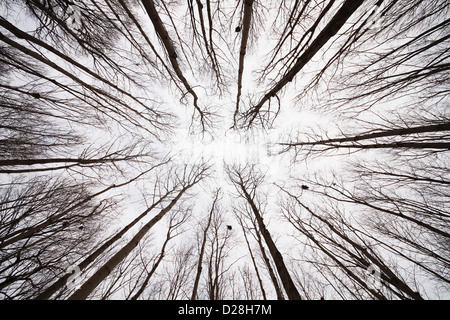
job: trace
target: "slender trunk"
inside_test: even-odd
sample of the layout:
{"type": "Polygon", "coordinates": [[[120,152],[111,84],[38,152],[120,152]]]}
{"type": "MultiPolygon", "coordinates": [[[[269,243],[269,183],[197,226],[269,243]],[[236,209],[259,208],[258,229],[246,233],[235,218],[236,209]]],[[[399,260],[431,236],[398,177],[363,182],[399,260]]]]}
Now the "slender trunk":
{"type": "Polygon", "coordinates": [[[414,223],[430,231],[447,238],[450,238],[450,234],[448,232],[439,229],[429,224],[422,221],[409,216],[402,213],[387,209],[371,204],[363,199],[359,199],[342,191],[335,188],[331,188],[336,191],[340,194],[347,198],[347,200],[334,197],[327,193],[326,196],[339,201],[354,203],[364,205],[377,211],[383,212],[406,220],[414,223]]]}
{"type": "MultiPolygon", "coordinates": [[[[250,244],[248,240],[244,226],[242,221],[239,219],[243,232],[246,243],[249,250],[250,255],[257,277],[263,297],[264,300],[267,300],[266,294],[258,268],[252,251],[250,244]]],[[[281,294],[281,299],[279,293],[280,291],[277,284],[276,289],[276,291],[278,299],[282,301],[283,298],[281,294]]]]}
{"type": "Polygon", "coordinates": [[[170,230],[170,226],[169,229],[167,233],[166,238],[161,249],[161,251],[158,258],[147,275],[143,283],[137,292],[129,299],[132,300],[137,300],[139,297],[144,291],[148,284],[148,283],[158,267],[165,255],[165,250],[170,239],[171,239],[170,230]]]}
{"type": "MultiPolygon", "coordinates": [[[[295,146],[318,145],[328,145],[332,144],[334,147],[334,143],[353,142],[364,140],[371,139],[394,136],[398,136],[414,134],[431,132],[435,132],[450,131],[450,123],[443,123],[434,125],[413,127],[407,128],[403,128],[388,130],[370,133],[365,133],[353,136],[347,137],[338,138],[322,140],[310,142],[283,143],[279,144],[291,147],[295,146]]],[[[359,147],[363,148],[364,146],[360,146],[356,145],[356,147],[359,147]]],[[[348,145],[342,147],[349,147],[348,145]]]]}
{"type": "Polygon", "coordinates": [[[8,235],[8,239],[3,241],[0,245],[0,249],[7,247],[7,246],[19,241],[30,237],[52,224],[56,222],[70,212],[75,209],[85,204],[94,198],[116,187],[117,186],[113,185],[106,188],[99,192],[89,196],[75,204],[70,207],[62,212],[51,217],[40,223],[32,227],[27,228],[16,231],[8,235]]]}
{"type": "Polygon", "coordinates": [[[264,95],[257,105],[254,106],[248,113],[248,124],[250,125],[258,115],[259,111],[262,107],[270,98],[275,96],[286,84],[293,80],[296,75],[314,56],[332,37],[336,34],[355,11],[360,7],[364,0],[346,0],[342,6],[330,21],[311,44],[298,59],[294,66],[285,74],[269,92],[264,95]]]}
{"type": "Polygon", "coordinates": [[[177,58],[178,57],[174,47],[173,42],[169,35],[167,30],[162,22],[156,9],[153,0],[142,0],[145,9],[154,27],[155,31],[161,40],[167,52],[169,59],[174,70],[178,77],[181,81],[185,87],[188,92],[192,95],[193,99],[193,103],[195,108],[199,113],[202,121],[203,121],[204,115],[203,111],[199,108],[198,103],[198,96],[189,84],[183,74],[178,63],[177,58]]]}
{"type": "Polygon", "coordinates": [[[34,234],[42,230],[66,215],[67,214],[78,207],[88,202],[94,198],[112,189],[121,187],[126,185],[138,179],[138,178],[151,171],[158,166],[162,165],[163,163],[155,166],[143,172],[132,179],[126,182],[116,185],[114,184],[96,193],[89,196],[72,206],[62,212],[51,217],[41,223],[27,229],[19,230],[8,235],[9,240],[3,241],[0,245],[0,249],[1,249],[13,243],[32,236],[34,234]]]}
{"type": "MultiPolygon", "coordinates": [[[[97,249],[93,252],[80,263],[78,265],[81,271],[85,269],[96,259],[102,254],[116,242],[129,230],[134,226],[161,202],[167,195],[167,194],[162,197],[150,207],[142,213],[135,219],[102,245],[97,249]]],[[[69,274],[65,274],[48,288],[36,297],[35,300],[47,300],[55,293],[65,285],[70,275],[69,274]]]]}
{"type": "Polygon", "coordinates": [[[273,269],[271,265],[269,257],[267,255],[263,245],[262,240],[257,230],[256,232],[257,238],[257,242],[259,246],[262,256],[268,270],[273,286],[274,284],[275,293],[276,291],[277,300],[285,300],[282,290],[279,285],[278,282],[277,278],[273,269]]]}
{"type": "Polygon", "coordinates": [[[214,211],[215,204],[217,200],[218,194],[216,192],[216,196],[213,202],[209,215],[207,225],[203,233],[203,237],[200,252],[199,258],[197,266],[197,271],[194,283],[193,292],[192,290],[191,300],[196,300],[197,295],[198,285],[200,278],[202,270],[203,257],[207,239],[207,233],[211,224],[211,222],[214,211]]]}
{"type": "MultiPolygon", "coordinates": [[[[415,300],[423,300],[419,293],[413,290],[404,282],[392,272],[393,271],[389,268],[376,257],[369,252],[368,250],[345,235],[338,230],[327,220],[313,212],[310,208],[303,204],[298,198],[282,188],[280,189],[285,192],[292,198],[302,207],[307,210],[310,214],[324,223],[338,236],[357,250],[365,255],[369,259],[371,263],[375,264],[380,270],[382,279],[388,283],[389,283],[399,290],[405,293],[415,300]]],[[[367,262],[361,261],[363,259],[358,259],[366,268],[370,265],[367,262]]]]}
{"type": "Polygon", "coordinates": [[[447,238],[450,238],[450,234],[447,232],[434,227],[426,223],[412,217],[403,214],[399,212],[397,212],[379,207],[368,203],[368,202],[356,199],[352,199],[355,203],[362,204],[367,206],[373,209],[393,215],[404,219],[414,223],[435,233],[447,238]]]}
{"type": "Polygon", "coordinates": [[[138,244],[139,242],[157,222],[161,220],[164,215],[169,212],[188,188],[189,187],[184,187],[179,193],[170,203],[169,205],[160,211],[157,215],[141,228],[133,238],[101,267],[74,293],[69,298],[69,300],[79,300],[86,299],[92,292],[112,271],[119,263],[125,259],[138,244]]]}
{"type": "Polygon", "coordinates": [[[242,35],[241,40],[239,61],[238,78],[238,87],[236,105],[234,116],[234,124],[236,127],[237,116],[239,109],[240,100],[242,87],[242,79],[244,68],[244,62],[246,53],[247,45],[251,23],[252,13],[253,0],[245,0],[244,3],[244,9],[242,27],[242,35]]]}
{"type": "Polygon", "coordinates": [[[433,183],[450,185],[450,181],[446,181],[442,179],[439,179],[441,180],[425,177],[416,176],[410,175],[397,173],[384,171],[380,171],[372,170],[371,173],[374,174],[389,176],[397,178],[402,178],[409,179],[415,181],[433,183]]]}

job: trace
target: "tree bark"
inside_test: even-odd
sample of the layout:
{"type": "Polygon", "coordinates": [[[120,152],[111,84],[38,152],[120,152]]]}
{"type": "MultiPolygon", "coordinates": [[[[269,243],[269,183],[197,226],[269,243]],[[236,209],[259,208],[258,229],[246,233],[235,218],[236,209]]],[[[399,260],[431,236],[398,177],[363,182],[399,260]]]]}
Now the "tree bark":
{"type": "Polygon", "coordinates": [[[287,295],[290,300],[301,300],[301,297],[287,269],[282,256],[278,249],[273,241],[271,236],[265,225],[258,209],[252,198],[241,180],[239,185],[247,201],[250,205],[257,222],[260,231],[268,247],[270,253],[273,259],[283,285],[287,295]]]}
{"type": "Polygon", "coordinates": [[[256,105],[247,112],[248,121],[248,125],[251,125],[262,107],[270,98],[275,96],[287,83],[291,82],[296,75],[314,56],[338,31],[356,10],[360,7],[364,0],[346,0],[342,6],[330,21],[324,28],[317,37],[298,59],[294,66],[278,81],[276,85],[265,94],[256,105]]]}
{"type": "Polygon", "coordinates": [[[158,258],[155,262],[150,271],[147,275],[143,283],[137,292],[129,299],[132,300],[137,300],[139,297],[144,291],[148,284],[148,283],[159,265],[164,257],[166,248],[168,243],[171,238],[170,231],[171,231],[169,226],[169,229],[166,235],[166,238],[161,249],[161,251],[158,258]]]}

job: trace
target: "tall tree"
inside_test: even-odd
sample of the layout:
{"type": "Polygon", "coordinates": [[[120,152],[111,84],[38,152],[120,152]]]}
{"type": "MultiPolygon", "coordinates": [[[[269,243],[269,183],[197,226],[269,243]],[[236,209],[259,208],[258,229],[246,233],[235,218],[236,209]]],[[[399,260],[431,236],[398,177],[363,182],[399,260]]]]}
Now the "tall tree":
{"type": "Polygon", "coordinates": [[[261,98],[257,104],[253,106],[245,113],[246,123],[248,127],[253,123],[260,113],[260,111],[263,106],[270,98],[275,97],[280,90],[290,82],[299,72],[314,56],[341,28],[346,22],[361,5],[365,1],[361,0],[354,1],[346,0],[333,17],[315,39],[308,47],[298,58],[296,62],[266,94],[261,98]]]}
{"type": "Polygon", "coordinates": [[[211,225],[214,213],[216,209],[215,207],[218,200],[220,189],[218,189],[215,194],[207,220],[206,226],[203,227],[203,236],[202,236],[200,249],[195,279],[191,297],[191,300],[197,300],[197,292],[200,279],[203,267],[202,268],[203,262],[203,258],[205,253],[205,249],[207,240],[208,231],[211,225]]]}
{"type": "Polygon", "coordinates": [[[182,232],[177,230],[187,219],[190,212],[186,211],[180,212],[181,210],[174,213],[170,216],[169,222],[169,226],[167,231],[166,236],[160,251],[156,258],[152,267],[147,273],[144,280],[137,291],[130,298],[130,300],[136,300],[142,295],[156,271],[161,262],[165,257],[168,251],[167,247],[170,240],[180,235],[182,232]]]}
{"type": "Polygon", "coordinates": [[[263,221],[262,215],[255,202],[254,199],[256,195],[256,189],[262,182],[263,176],[257,174],[253,165],[246,168],[240,168],[236,167],[228,168],[228,174],[231,181],[232,181],[241,197],[243,197],[249,204],[257,222],[259,230],[267,245],[270,253],[274,261],[277,270],[282,282],[287,295],[290,300],[302,300],[296,287],[284,262],[283,257],[273,240],[263,221]]]}
{"type": "Polygon", "coordinates": [[[242,85],[242,81],[244,69],[244,64],[247,47],[251,25],[252,20],[253,0],[248,0],[243,3],[243,11],[242,27],[240,26],[238,27],[242,33],[241,38],[241,42],[239,54],[239,65],[238,74],[237,89],[236,106],[234,114],[234,126],[238,125],[237,124],[237,118],[239,111],[239,106],[241,97],[242,85]]]}
{"type": "MultiPolygon", "coordinates": [[[[280,187],[300,208],[307,211],[313,218],[318,220],[330,229],[331,236],[321,230],[316,230],[313,237],[322,236],[330,242],[337,249],[325,252],[339,252],[341,248],[345,248],[346,253],[354,260],[356,264],[367,270],[373,263],[380,271],[380,279],[391,285],[401,292],[413,299],[423,300],[420,294],[414,290],[394,273],[390,267],[386,265],[375,251],[366,243],[359,243],[359,241],[351,238],[359,238],[352,230],[345,232],[343,228],[338,226],[332,221],[338,219],[332,219],[319,215],[303,203],[299,198],[283,188],[280,187]],[[336,235],[344,244],[339,243],[332,235],[336,235]],[[350,249],[356,250],[356,253],[350,251],[350,249]]],[[[284,207],[284,212],[290,222],[296,224],[301,224],[299,216],[294,207],[284,207]]],[[[325,241],[321,241],[322,246],[325,241]]],[[[304,226],[300,229],[304,230],[304,226]]],[[[317,240],[311,239],[315,242],[317,240]]],[[[322,249],[324,247],[318,246],[322,249]]]]}
{"type": "Polygon", "coordinates": [[[181,70],[178,61],[178,56],[175,49],[173,40],[171,39],[169,34],[161,19],[153,1],[154,0],[142,0],[145,9],[154,27],[155,31],[162,42],[164,46],[173,69],[180,80],[183,84],[188,93],[192,96],[194,108],[198,112],[203,130],[207,129],[205,128],[206,124],[205,113],[199,106],[198,97],[197,93],[193,90],[191,86],[188,82],[181,70]]]}
{"type": "Polygon", "coordinates": [[[182,174],[178,177],[178,181],[182,188],[175,197],[171,200],[169,204],[165,207],[153,218],[143,226],[129,242],[125,245],[91,276],[78,290],[69,297],[70,300],[75,300],[86,299],[91,292],[110,274],[111,270],[127,256],[137,246],[139,242],[149,230],[169,212],[185,192],[205,178],[208,168],[204,164],[190,168],[184,168],[182,174]]]}

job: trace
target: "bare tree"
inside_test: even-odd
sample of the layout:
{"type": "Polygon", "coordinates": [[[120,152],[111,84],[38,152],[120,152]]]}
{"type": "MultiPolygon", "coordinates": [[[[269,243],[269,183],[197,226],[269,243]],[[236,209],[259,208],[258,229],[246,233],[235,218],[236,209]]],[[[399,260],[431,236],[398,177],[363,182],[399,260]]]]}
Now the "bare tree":
{"type": "Polygon", "coordinates": [[[226,216],[219,206],[213,213],[212,221],[206,250],[205,263],[207,266],[207,271],[205,289],[205,293],[209,300],[222,300],[226,298],[228,289],[229,289],[227,273],[234,263],[228,261],[233,248],[233,231],[226,224],[226,216]]]}
{"type": "Polygon", "coordinates": [[[203,234],[201,242],[196,274],[194,282],[193,291],[192,290],[191,300],[196,300],[198,287],[203,267],[202,268],[203,262],[203,257],[205,253],[205,249],[207,240],[208,231],[211,225],[212,220],[215,209],[216,203],[219,199],[219,195],[220,189],[218,189],[215,194],[207,220],[206,226],[203,229],[203,234]]]}
{"type": "MultiPolygon", "coordinates": [[[[247,235],[246,226],[245,226],[242,218],[238,217],[239,224],[241,225],[245,241],[249,250],[249,252],[254,269],[257,277],[260,290],[264,300],[266,300],[267,299],[266,294],[257,263],[250,245],[247,235]]],[[[271,267],[269,263],[267,266],[269,270],[272,280],[275,280],[274,284],[277,294],[277,296],[282,298],[282,294],[280,294],[280,290],[278,286],[278,283],[273,275],[273,272],[271,267]]],[[[265,251],[261,250],[262,253],[264,258],[266,258],[265,251]]],[[[248,294],[248,289],[247,291],[246,289],[246,294],[248,294]]],[[[250,271],[247,271],[248,275],[250,271]]],[[[250,279],[246,280],[250,282],[250,279]]],[[[259,237],[258,240],[260,240],[259,237]]],[[[267,261],[267,259],[264,260],[267,261]]],[[[249,278],[249,276],[246,277],[249,278]]],[[[246,288],[247,289],[247,285],[246,288]]]]}
{"type": "MultiPolygon", "coordinates": [[[[272,263],[266,252],[266,249],[263,243],[263,240],[259,231],[257,224],[256,218],[252,216],[251,208],[247,204],[244,209],[236,207],[234,209],[238,215],[238,219],[243,229],[245,239],[250,252],[255,269],[255,273],[260,274],[257,270],[256,263],[251,252],[250,246],[249,242],[247,238],[247,231],[251,234],[256,241],[263,261],[275,290],[276,295],[278,300],[284,300],[283,292],[279,284],[279,280],[276,273],[273,268],[272,263]],[[251,224],[251,228],[246,224],[245,220],[250,220],[251,224]]],[[[261,280],[258,275],[260,283],[261,290],[264,292],[262,288],[262,284],[261,280]]]]}
{"type": "Polygon", "coordinates": [[[239,111],[239,107],[241,96],[242,84],[242,80],[244,69],[244,64],[248,41],[250,29],[252,21],[253,0],[243,1],[243,12],[242,27],[238,27],[240,32],[242,31],[240,48],[239,55],[238,83],[236,102],[236,106],[234,114],[234,126],[238,125],[237,124],[237,118],[239,111]]]}
{"type": "Polygon", "coordinates": [[[359,150],[370,149],[419,149],[424,151],[422,152],[433,151],[448,150],[450,146],[446,132],[450,130],[450,122],[394,129],[375,129],[370,132],[366,132],[359,134],[343,134],[343,137],[324,139],[314,137],[312,141],[280,143],[281,146],[285,147],[282,152],[286,152],[293,149],[297,156],[300,152],[299,148],[309,148],[306,154],[323,153],[329,150],[338,149],[355,149],[359,150]],[[383,137],[389,139],[388,141],[382,141],[383,137]]]}
{"type": "MultiPolygon", "coordinates": [[[[106,251],[133,227],[141,221],[151,211],[157,207],[169,196],[177,190],[174,186],[170,189],[164,189],[165,192],[159,194],[159,198],[143,212],[118,232],[102,243],[102,245],[92,252],[77,265],[81,272],[85,269],[106,251]]],[[[36,299],[48,299],[56,292],[60,289],[67,283],[67,278],[71,275],[65,274],[45,290],[38,295],[36,299]]],[[[111,186],[100,192],[99,194],[106,192],[112,189],[124,186],[136,180],[145,174],[153,170],[155,168],[151,168],[150,170],[145,171],[127,182],[120,184],[111,186]]],[[[156,184],[162,183],[157,179],[156,184]]],[[[98,194],[90,197],[98,196],[98,194]]]]}
{"type": "MultiPolygon", "coordinates": [[[[270,100],[270,98],[275,97],[280,90],[290,82],[291,82],[298,73],[311,59],[341,28],[344,24],[361,5],[365,1],[361,0],[362,1],[345,1],[333,17],[314,40],[297,59],[295,63],[267,93],[260,99],[258,103],[253,106],[247,111],[245,113],[246,122],[247,126],[250,126],[260,114],[264,104],[270,100]]],[[[270,105],[268,111],[263,112],[269,115],[270,105]]],[[[269,119],[265,121],[271,121],[269,119]]]]}
{"type": "Polygon", "coordinates": [[[78,259],[89,246],[96,241],[95,234],[99,232],[101,217],[111,211],[115,204],[113,198],[107,199],[84,198],[86,192],[92,189],[92,186],[79,184],[67,179],[62,179],[46,177],[46,179],[36,178],[29,180],[22,186],[11,185],[2,189],[1,210],[2,225],[0,229],[2,248],[0,258],[0,287],[2,292],[11,299],[29,299],[38,294],[55,275],[65,271],[72,261],[78,259]],[[66,210],[67,205],[72,210],[66,210]]]}
{"type": "MultiPolygon", "coordinates": [[[[314,237],[311,240],[315,243],[319,243],[316,237],[321,236],[325,238],[336,249],[330,250],[324,249],[324,240],[320,240],[319,248],[329,255],[344,251],[349,255],[349,259],[354,260],[355,265],[359,266],[364,269],[368,269],[371,264],[377,266],[381,272],[380,277],[381,279],[405,295],[415,299],[423,299],[419,293],[413,290],[401,279],[394,273],[390,267],[383,262],[378,253],[374,250],[372,245],[365,241],[355,233],[354,227],[345,225],[345,219],[338,217],[326,216],[320,216],[302,202],[299,198],[283,188],[281,188],[301,209],[307,211],[313,218],[318,220],[330,229],[331,236],[321,228],[320,230],[312,226],[312,222],[304,223],[315,229],[314,236],[305,231],[305,226],[298,228],[304,231],[306,235],[314,237]],[[338,242],[332,235],[336,235],[340,241],[344,242],[343,244],[338,242]],[[343,226],[339,226],[332,221],[338,221],[343,226]],[[351,238],[359,239],[356,241],[351,238]]],[[[296,225],[301,224],[298,212],[291,206],[284,206],[284,211],[286,216],[290,222],[296,225]]],[[[303,221],[311,220],[306,218],[302,217],[303,221]]],[[[342,252],[338,258],[343,258],[342,252]]],[[[379,295],[374,295],[378,298],[383,297],[379,295]]]]}
{"type": "Polygon", "coordinates": [[[245,199],[249,203],[258,225],[259,230],[267,245],[280,277],[287,295],[292,300],[300,300],[301,298],[295,286],[283,260],[282,254],[279,251],[264,223],[260,212],[254,200],[257,188],[262,182],[264,178],[263,176],[258,174],[253,166],[250,166],[246,168],[238,168],[236,167],[228,168],[228,174],[231,181],[232,181],[241,197],[245,199]]]}
{"type": "Polygon", "coordinates": [[[448,104],[450,59],[449,2],[436,0],[322,0],[238,1],[200,0],[176,1],[84,0],[2,1],[0,13],[0,299],[270,299],[423,299],[448,296],[450,261],[450,213],[448,209],[450,126],[448,104]],[[230,132],[246,135],[246,142],[224,152],[246,152],[255,131],[263,135],[251,145],[280,151],[242,163],[217,158],[230,132]],[[185,156],[181,148],[191,155],[201,153],[200,160],[185,156]],[[194,142],[180,146],[184,137],[194,142]]]}
{"type": "Polygon", "coordinates": [[[168,33],[167,29],[162,22],[158,12],[153,1],[154,0],[143,0],[142,2],[147,13],[154,27],[155,31],[158,35],[162,42],[167,53],[168,57],[173,69],[180,80],[183,84],[188,93],[192,96],[194,108],[198,112],[203,130],[205,131],[206,127],[205,111],[200,108],[198,104],[198,96],[186,79],[181,70],[178,61],[178,56],[175,49],[174,44],[168,33]]]}
{"type": "Polygon", "coordinates": [[[176,177],[177,181],[181,186],[181,188],[177,195],[172,199],[168,205],[164,208],[153,218],[140,229],[137,234],[110,259],[96,272],[73,294],[68,299],[75,300],[84,299],[108,276],[112,269],[126,257],[138,244],[143,237],[165,214],[169,212],[185,192],[206,177],[208,167],[201,165],[190,168],[186,166],[176,177]]]}
{"type": "Polygon", "coordinates": [[[194,247],[185,244],[179,246],[173,256],[171,266],[165,272],[165,276],[167,277],[164,282],[166,284],[167,288],[162,294],[163,299],[170,300],[175,300],[186,299],[190,296],[191,289],[188,284],[192,275],[195,265],[192,260],[194,247]]]}
{"type": "Polygon", "coordinates": [[[188,216],[187,212],[178,212],[172,215],[169,220],[169,226],[164,243],[163,244],[155,262],[154,263],[151,269],[146,276],[141,286],[137,292],[129,299],[136,300],[143,293],[149,282],[151,278],[155,273],[156,270],[165,256],[166,254],[167,246],[170,240],[181,234],[181,232],[173,233],[181,225],[185,222],[188,216]],[[176,214],[181,215],[181,217],[176,217],[176,214]]]}

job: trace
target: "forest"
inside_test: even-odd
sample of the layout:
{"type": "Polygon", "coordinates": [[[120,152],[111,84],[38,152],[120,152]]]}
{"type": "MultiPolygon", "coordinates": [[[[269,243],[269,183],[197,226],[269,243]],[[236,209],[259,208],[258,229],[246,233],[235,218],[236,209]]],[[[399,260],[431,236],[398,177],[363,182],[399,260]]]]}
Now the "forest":
{"type": "Polygon", "coordinates": [[[450,0],[5,0],[0,2],[0,300],[450,300],[450,0]]]}

